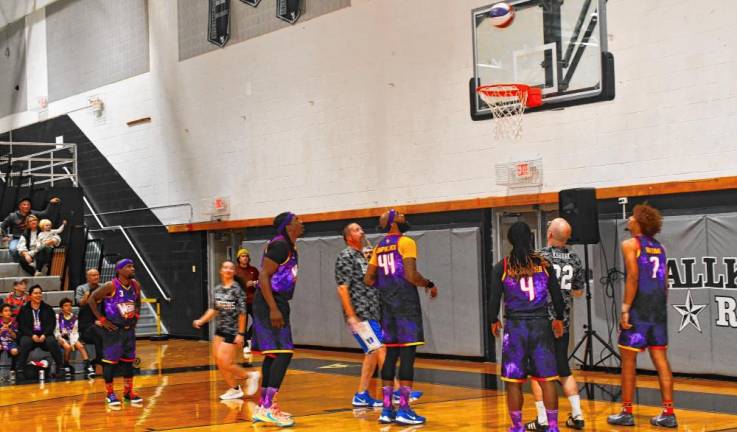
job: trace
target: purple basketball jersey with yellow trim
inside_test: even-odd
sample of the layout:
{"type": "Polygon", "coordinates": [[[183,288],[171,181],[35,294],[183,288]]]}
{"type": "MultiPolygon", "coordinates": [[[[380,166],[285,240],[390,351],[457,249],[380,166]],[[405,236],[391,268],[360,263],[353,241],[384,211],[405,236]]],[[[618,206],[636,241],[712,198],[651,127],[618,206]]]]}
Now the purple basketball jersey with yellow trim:
{"type": "MultiPolygon", "coordinates": [[[[296,248],[290,252],[288,259],[283,263],[279,263],[279,266],[275,273],[271,276],[271,285],[272,291],[284,295],[287,300],[291,300],[293,296],[297,280],[298,268],[298,258],[296,248]]],[[[273,238],[269,244],[278,241],[282,241],[289,242],[281,235],[280,235],[273,238]]],[[[263,266],[263,259],[262,261],[262,268],[263,266]]]]}
{"type": "Polygon", "coordinates": [[[667,261],[664,247],[656,240],[651,237],[642,235],[637,237],[639,248],[637,255],[638,273],[638,289],[630,311],[630,319],[635,321],[654,322],[665,322],[667,318],[667,261]]]}
{"type": "Polygon", "coordinates": [[[388,235],[382,239],[376,247],[377,268],[377,279],[376,286],[378,289],[401,285],[411,285],[404,277],[404,271],[403,258],[399,251],[399,241],[402,236],[398,235],[388,235]]]}
{"type": "Polygon", "coordinates": [[[507,270],[507,260],[505,257],[504,264],[504,272],[502,280],[504,288],[504,295],[505,313],[509,314],[530,312],[538,310],[547,306],[549,293],[548,288],[548,274],[545,268],[541,266],[537,266],[533,275],[527,276],[523,276],[518,279],[508,275],[507,270]]]}

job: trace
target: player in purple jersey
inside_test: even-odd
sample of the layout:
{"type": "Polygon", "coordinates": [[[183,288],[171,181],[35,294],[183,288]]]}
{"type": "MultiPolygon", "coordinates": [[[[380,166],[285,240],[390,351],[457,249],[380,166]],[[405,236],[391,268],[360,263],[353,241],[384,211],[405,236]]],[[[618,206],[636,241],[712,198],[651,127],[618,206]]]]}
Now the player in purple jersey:
{"type": "Polygon", "coordinates": [[[425,423],[425,418],[416,414],[409,405],[412,394],[411,389],[414,377],[414,361],[417,346],[424,344],[424,336],[421,307],[417,287],[424,287],[432,298],[437,297],[437,288],[434,283],[421,275],[416,267],[417,249],[415,241],[402,233],[410,230],[405,215],[392,209],[380,216],[380,226],[387,234],[374,249],[364,279],[365,285],[374,286],[378,289],[381,305],[381,326],[384,333],[384,343],[387,348],[386,357],[381,372],[383,384],[383,409],[378,421],[382,423],[393,423],[412,425],[425,423]],[[399,373],[400,391],[399,409],[395,412],[392,405],[397,360],[400,361],[399,373]]]}
{"type": "Polygon", "coordinates": [[[508,231],[508,239],[512,246],[511,254],[493,266],[489,310],[491,321],[491,332],[498,338],[503,327],[501,379],[506,382],[508,408],[512,422],[511,432],[524,432],[521,412],[523,403],[522,384],[529,377],[541,383],[548,422],[548,432],[558,432],[558,398],[554,381],[558,379],[556,358],[554,348],[554,338],[563,335],[564,302],[555,272],[550,263],[532,250],[532,232],[525,222],[515,222],[508,231]],[[556,319],[550,324],[547,304],[550,297],[553,303],[556,319]],[[502,295],[504,299],[504,327],[498,317],[502,295]]]}
{"type": "Polygon", "coordinates": [[[636,381],[636,360],[639,352],[649,349],[651,359],[657,371],[663,404],[663,412],[651,419],[651,425],[674,428],[678,425],[673,409],[673,383],[672,374],[667,355],[668,336],[667,331],[667,265],[665,249],[654,237],[662,228],[662,216],[658,210],[646,204],[634,206],[633,214],[628,220],[627,227],[633,237],[622,242],[621,246],[626,270],[625,293],[621,310],[619,346],[622,359],[622,370],[621,381],[623,408],[621,412],[608,417],[608,422],[614,425],[635,426],[632,404],[636,381]]]}
{"type": "Polygon", "coordinates": [[[135,274],[135,269],[133,261],[126,258],[117,262],[115,267],[116,277],[92,293],[88,305],[96,318],[102,325],[105,331],[103,335],[103,372],[106,389],[106,403],[113,408],[119,408],[121,403],[113,390],[113,379],[116,367],[120,367],[124,380],[124,400],[132,404],[141,404],[144,400],[133,391],[133,363],[136,357],[135,336],[135,327],[140,316],[141,298],[140,286],[134,278],[135,274]],[[98,303],[102,303],[102,314],[98,307],[98,303]]]}
{"type": "Polygon", "coordinates": [[[256,292],[253,303],[253,352],[263,354],[261,393],[259,404],[252,416],[254,422],[264,422],[283,427],[293,426],[294,421],[290,415],[279,410],[275,399],[286,372],[294,351],[290,322],[290,301],[293,295],[297,280],[298,268],[298,258],[295,241],[304,234],[304,227],[299,218],[291,212],[285,212],[278,215],[273,222],[277,234],[268,244],[262,260],[262,270],[259,275],[259,288],[256,292]]]}

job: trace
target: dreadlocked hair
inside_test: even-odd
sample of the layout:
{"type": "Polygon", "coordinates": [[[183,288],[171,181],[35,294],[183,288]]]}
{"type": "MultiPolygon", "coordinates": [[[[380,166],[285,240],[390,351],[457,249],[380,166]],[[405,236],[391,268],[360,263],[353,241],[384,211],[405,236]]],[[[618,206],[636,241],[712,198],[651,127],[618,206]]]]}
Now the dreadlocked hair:
{"type": "Polygon", "coordinates": [[[538,267],[542,266],[547,267],[548,263],[545,259],[532,249],[532,233],[530,228],[525,222],[519,221],[513,224],[509,229],[508,234],[508,239],[512,246],[512,249],[509,255],[506,270],[508,275],[517,279],[523,276],[529,276],[533,275],[538,267]]]}

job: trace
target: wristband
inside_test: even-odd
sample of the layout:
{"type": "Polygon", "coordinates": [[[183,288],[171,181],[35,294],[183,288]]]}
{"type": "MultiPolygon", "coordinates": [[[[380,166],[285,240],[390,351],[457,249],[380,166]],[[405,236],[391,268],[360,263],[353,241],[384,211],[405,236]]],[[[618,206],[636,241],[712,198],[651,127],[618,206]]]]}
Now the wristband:
{"type": "Polygon", "coordinates": [[[102,316],[98,318],[98,321],[101,323],[99,324],[103,324],[107,321],[106,317],[102,316]]]}
{"type": "Polygon", "coordinates": [[[630,309],[631,309],[631,305],[623,303],[621,307],[621,312],[624,313],[629,313],[630,309]]]}
{"type": "Polygon", "coordinates": [[[239,332],[236,334],[244,337],[245,337],[245,332],[239,332]]]}
{"type": "Polygon", "coordinates": [[[435,287],[435,285],[432,281],[428,280],[427,282],[428,282],[425,288],[430,288],[430,289],[435,287]]]}

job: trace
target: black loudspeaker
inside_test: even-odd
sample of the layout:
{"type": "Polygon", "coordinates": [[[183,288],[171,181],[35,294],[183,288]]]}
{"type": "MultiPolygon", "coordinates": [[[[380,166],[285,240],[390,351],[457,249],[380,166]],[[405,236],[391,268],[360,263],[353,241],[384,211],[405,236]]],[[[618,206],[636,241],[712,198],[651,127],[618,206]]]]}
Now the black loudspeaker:
{"type": "Polygon", "coordinates": [[[595,188],[577,188],[559,191],[559,214],[572,226],[572,233],[569,244],[594,244],[600,242],[596,193],[595,188]]]}

